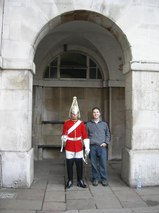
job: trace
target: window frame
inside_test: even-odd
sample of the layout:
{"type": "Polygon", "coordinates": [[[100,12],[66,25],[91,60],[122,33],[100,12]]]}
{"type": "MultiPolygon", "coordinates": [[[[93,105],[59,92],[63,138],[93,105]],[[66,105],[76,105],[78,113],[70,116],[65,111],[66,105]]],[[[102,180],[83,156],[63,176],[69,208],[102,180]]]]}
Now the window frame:
{"type": "Polygon", "coordinates": [[[80,81],[78,80],[86,81],[90,80],[91,81],[103,81],[103,74],[99,65],[93,58],[88,55],[84,54],[80,52],[74,52],[70,51],[65,53],[60,54],[57,56],[52,60],[51,61],[45,69],[43,76],[43,79],[46,80],[51,80],[53,81],[62,80],[69,81],[67,80],[80,81]],[[73,67],[75,70],[75,66],[78,69],[85,69],[86,71],[86,78],[79,78],[65,77],[61,77],[61,71],[60,73],[61,67],[61,57],[63,54],[67,54],[68,53],[74,53],[79,54],[86,57],[86,67],[78,67],[73,65],[68,66],[69,68],[73,67]],[[90,68],[94,68],[91,66],[90,65],[90,60],[97,66],[93,67],[96,69],[96,78],[90,78],[90,68]],[[56,67],[57,73],[56,78],[51,78],[50,71],[50,67],[56,67]],[[57,66],[50,66],[50,64],[55,60],[57,60],[57,66]],[[48,71],[49,77],[45,77],[47,71],[48,71]],[[100,74],[101,78],[98,78],[98,71],[100,74]]]}

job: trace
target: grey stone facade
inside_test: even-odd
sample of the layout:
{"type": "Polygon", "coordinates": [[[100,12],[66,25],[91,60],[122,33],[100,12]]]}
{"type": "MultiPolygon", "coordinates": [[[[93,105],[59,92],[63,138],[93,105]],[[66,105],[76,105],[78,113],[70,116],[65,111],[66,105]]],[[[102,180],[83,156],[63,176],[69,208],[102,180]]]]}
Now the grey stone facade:
{"type": "MultiPolygon", "coordinates": [[[[0,7],[0,132],[0,153],[1,185],[5,187],[17,187],[30,186],[34,176],[34,159],[39,159],[38,144],[58,143],[58,139],[60,135],[61,126],[43,125],[42,120],[67,120],[67,112],[73,95],[78,95],[84,121],[89,119],[91,109],[95,104],[102,108],[103,118],[109,121],[112,137],[112,142],[109,148],[109,159],[122,159],[122,178],[131,186],[135,185],[138,172],[142,174],[143,185],[147,186],[159,184],[159,140],[159,64],[158,60],[159,50],[158,46],[159,28],[159,5],[158,1],[127,0],[107,1],[100,0],[96,1],[89,0],[85,1],[63,1],[47,0],[43,1],[17,0],[10,1],[6,0],[0,0],[0,7]],[[46,67],[53,58],[65,52],[63,45],[67,45],[67,51],[78,51],[90,56],[100,65],[103,77],[102,82],[88,80],[80,81],[55,79],[46,81],[43,77],[46,67]]],[[[48,152],[44,152],[44,157],[54,157],[48,152]]]]}

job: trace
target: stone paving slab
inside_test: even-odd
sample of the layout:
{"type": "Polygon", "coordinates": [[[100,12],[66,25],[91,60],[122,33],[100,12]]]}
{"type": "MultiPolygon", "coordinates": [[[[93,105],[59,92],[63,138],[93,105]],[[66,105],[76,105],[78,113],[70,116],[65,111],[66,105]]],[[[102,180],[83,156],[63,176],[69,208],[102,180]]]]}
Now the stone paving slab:
{"type": "Polygon", "coordinates": [[[56,176],[52,177],[54,176],[50,176],[48,179],[48,184],[62,184],[63,186],[64,182],[64,176],[58,176],[60,177],[56,176]]]}
{"type": "MultiPolygon", "coordinates": [[[[143,208],[127,209],[126,208],[120,209],[97,209],[81,210],[76,210],[60,211],[56,211],[58,210],[52,211],[38,211],[35,213],[159,213],[159,209],[157,208],[153,208],[154,207],[150,208],[143,208]]],[[[10,213],[9,211],[8,213],[10,213]]]]}
{"type": "Polygon", "coordinates": [[[124,209],[125,208],[131,208],[136,207],[134,208],[139,207],[147,207],[147,204],[143,201],[135,201],[131,200],[133,201],[122,201],[121,203],[124,209]]]}
{"type": "Polygon", "coordinates": [[[51,202],[49,201],[56,202],[65,202],[65,193],[62,191],[55,191],[57,192],[53,191],[48,191],[50,192],[46,192],[45,197],[44,203],[45,202],[51,202]]]}
{"type": "Polygon", "coordinates": [[[24,210],[40,210],[42,206],[42,201],[38,201],[26,200],[17,200],[5,199],[1,199],[0,202],[0,209],[5,209],[16,210],[14,209],[21,210],[19,209],[24,210]]]}
{"type": "Polygon", "coordinates": [[[94,198],[95,200],[95,204],[96,202],[97,209],[108,209],[114,207],[112,208],[121,209],[122,207],[122,206],[119,200],[114,196],[107,196],[105,195],[104,199],[103,196],[98,196],[94,198]]]}
{"type": "Polygon", "coordinates": [[[129,188],[125,188],[127,189],[118,190],[114,190],[114,193],[118,199],[120,199],[121,202],[132,202],[130,201],[137,202],[141,202],[142,200],[140,196],[133,190],[129,188]]]}
{"type": "Polygon", "coordinates": [[[48,211],[42,210],[44,211],[38,211],[35,213],[79,213],[79,211],[77,210],[70,210],[66,211],[54,210],[48,211]]]}
{"type": "Polygon", "coordinates": [[[45,189],[47,185],[47,177],[41,177],[39,178],[35,177],[33,183],[32,182],[31,188],[40,189],[45,189]]]}
{"type": "Polygon", "coordinates": [[[19,190],[17,193],[17,195],[16,199],[19,200],[38,200],[36,201],[40,200],[43,200],[45,194],[45,190],[43,189],[34,189],[30,188],[30,189],[19,190]]]}
{"type": "Polygon", "coordinates": [[[42,210],[47,210],[48,211],[52,210],[57,211],[65,211],[66,209],[66,203],[58,202],[44,202],[42,210]]]}
{"type": "Polygon", "coordinates": [[[0,199],[15,199],[17,196],[18,195],[14,192],[7,192],[3,191],[5,192],[0,192],[0,199]]]}
{"type": "Polygon", "coordinates": [[[81,199],[91,199],[92,197],[92,196],[89,190],[83,190],[79,191],[67,191],[66,194],[66,199],[68,200],[72,199],[75,200],[78,199],[76,200],[81,199]]]}
{"type": "Polygon", "coordinates": [[[135,208],[131,209],[133,210],[133,213],[159,213],[159,207],[147,207],[149,208],[145,207],[147,208],[135,208]]]}
{"type": "Polygon", "coordinates": [[[104,187],[101,185],[96,186],[92,186],[92,185],[90,182],[89,188],[90,192],[95,196],[99,196],[104,195],[102,196],[106,195],[110,196],[108,195],[113,195],[113,193],[112,189],[108,186],[109,187],[104,187]]]}
{"type": "Polygon", "coordinates": [[[14,193],[18,190],[17,189],[11,188],[0,188],[0,193],[4,193],[2,192],[9,193],[14,193]]]}
{"type": "Polygon", "coordinates": [[[88,209],[96,209],[96,204],[94,199],[79,199],[81,200],[77,199],[79,200],[75,199],[76,200],[71,199],[73,200],[67,200],[66,207],[67,210],[73,210],[88,209]]]}
{"type": "Polygon", "coordinates": [[[0,213],[36,213],[36,211],[24,210],[0,210],[0,213]]]}
{"type": "Polygon", "coordinates": [[[94,197],[97,208],[98,209],[102,209],[113,208],[111,207],[116,208],[122,208],[122,206],[119,199],[116,196],[109,186],[108,187],[104,187],[100,184],[96,187],[95,187],[91,185],[90,186],[90,190],[93,197],[94,197]]]}
{"type": "Polygon", "coordinates": [[[53,191],[63,191],[65,194],[65,188],[64,184],[47,184],[46,192],[53,191]]]}
{"type": "Polygon", "coordinates": [[[79,213],[159,213],[159,208],[155,208],[151,207],[153,208],[136,208],[128,209],[130,208],[115,209],[102,209],[98,210],[100,209],[92,210],[79,210],[79,213]]]}
{"type": "Polygon", "coordinates": [[[148,206],[158,206],[159,208],[159,195],[146,195],[142,196],[142,198],[146,203],[148,206]]]}
{"type": "Polygon", "coordinates": [[[159,195],[159,187],[144,187],[146,188],[142,188],[141,190],[136,190],[137,193],[142,196],[143,195],[159,195]]]}
{"type": "Polygon", "coordinates": [[[92,210],[88,209],[90,210],[80,210],[79,213],[134,213],[132,209],[100,209],[92,210]]]}
{"type": "Polygon", "coordinates": [[[113,175],[109,180],[109,186],[112,188],[123,187],[127,187],[127,186],[119,177],[115,177],[113,175]]]}

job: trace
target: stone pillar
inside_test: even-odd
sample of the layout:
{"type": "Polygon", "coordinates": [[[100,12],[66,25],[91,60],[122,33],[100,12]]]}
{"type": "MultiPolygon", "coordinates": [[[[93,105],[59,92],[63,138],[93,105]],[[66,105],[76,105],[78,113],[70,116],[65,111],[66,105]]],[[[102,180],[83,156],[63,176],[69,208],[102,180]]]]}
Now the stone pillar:
{"type": "Polygon", "coordinates": [[[125,92],[126,90],[126,141],[125,146],[123,150],[122,167],[122,177],[128,185],[132,186],[136,186],[138,174],[142,179],[142,186],[148,186],[159,185],[159,121],[159,72],[157,72],[156,66],[148,65],[151,71],[145,71],[143,66],[147,65],[143,64],[142,69],[138,70],[137,69],[128,73],[125,75],[126,85],[125,92]]]}
{"type": "Polygon", "coordinates": [[[33,151],[31,142],[32,120],[32,82],[33,74],[28,70],[3,70],[0,74],[0,137],[0,144],[1,166],[1,171],[2,187],[30,187],[33,180],[34,170],[34,164],[33,151]]]}

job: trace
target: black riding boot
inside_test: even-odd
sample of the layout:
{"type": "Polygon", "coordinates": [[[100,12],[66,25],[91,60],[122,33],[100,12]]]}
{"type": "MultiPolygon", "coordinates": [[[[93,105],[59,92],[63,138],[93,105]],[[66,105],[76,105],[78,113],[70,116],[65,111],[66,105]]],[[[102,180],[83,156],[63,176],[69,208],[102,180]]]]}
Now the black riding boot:
{"type": "Polygon", "coordinates": [[[65,188],[68,189],[71,187],[72,187],[73,183],[73,169],[74,159],[66,159],[67,169],[68,180],[65,188]]]}
{"type": "Polygon", "coordinates": [[[82,178],[83,174],[83,162],[82,158],[78,158],[80,159],[76,158],[75,161],[76,165],[77,177],[77,186],[84,188],[86,188],[86,184],[84,182],[82,178]]]}

